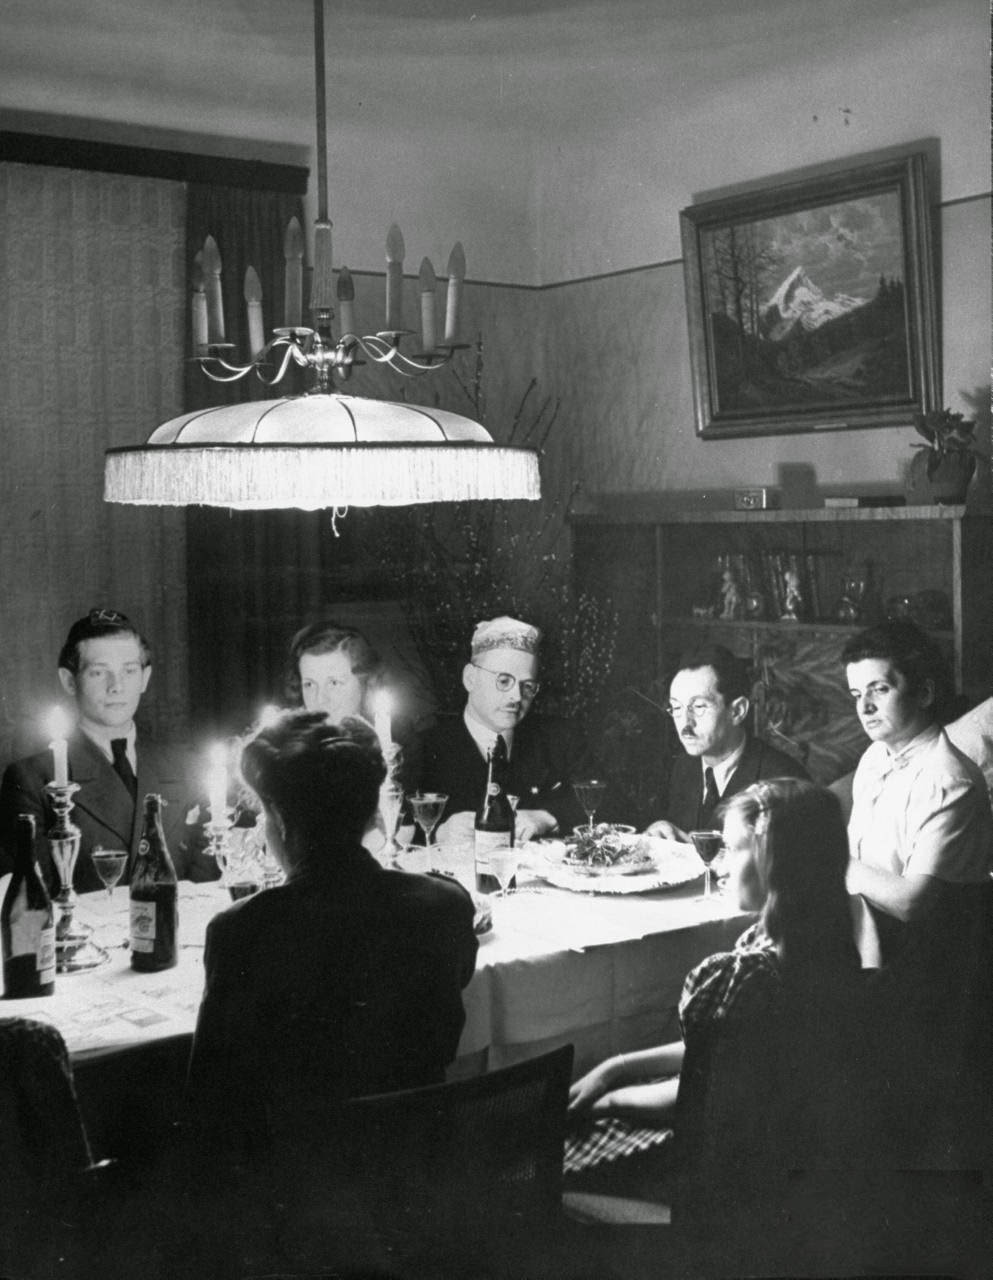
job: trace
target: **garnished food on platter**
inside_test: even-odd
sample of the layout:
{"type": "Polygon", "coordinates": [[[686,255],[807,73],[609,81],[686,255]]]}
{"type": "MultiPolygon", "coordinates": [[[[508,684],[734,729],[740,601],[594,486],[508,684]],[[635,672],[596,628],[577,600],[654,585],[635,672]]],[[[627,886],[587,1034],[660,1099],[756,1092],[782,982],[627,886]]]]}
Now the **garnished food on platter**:
{"type": "Polygon", "coordinates": [[[565,851],[562,858],[562,866],[591,875],[631,875],[642,874],[655,869],[655,861],[646,838],[635,833],[632,827],[619,824],[599,823],[591,829],[584,827],[576,828],[574,834],[565,840],[565,851]]]}
{"type": "Polygon", "coordinates": [[[529,845],[535,871],[544,879],[557,887],[583,893],[606,894],[635,894],[675,888],[701,878],[703,867],[692,845],[618,828],[617,824],[599,824],[591,833],[583,827],[566,840],[543,840],[529,845]]]}

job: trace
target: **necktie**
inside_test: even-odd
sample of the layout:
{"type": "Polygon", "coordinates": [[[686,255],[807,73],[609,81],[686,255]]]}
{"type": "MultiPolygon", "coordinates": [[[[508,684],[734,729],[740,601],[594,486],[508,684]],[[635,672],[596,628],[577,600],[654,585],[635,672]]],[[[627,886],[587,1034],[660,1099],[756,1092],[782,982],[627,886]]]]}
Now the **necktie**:
{"type": "Polygon", "coordinates": [[[127,738],[118,738],[111,741],[111,745],[113,757],[113,767],[127,788],[133,802],[136,800],[137,790],[137,780],[127,755],[127,738]]]}
{"type": "Polygon", "coordinates": [[[506,788],[506,775],[509,762],[506,739],[501,734],[497,734],[492,749],[492,759],[494,779],[501,787],[506,788]]]}
{"type": "Polygon", "coordinates": [[[714,811],[721,799],[717,789],[714,772],[711,767],[706,767],[704,771],[704,795],[698,812],[697,829],[708,829],[713,825],[714,811]]]}

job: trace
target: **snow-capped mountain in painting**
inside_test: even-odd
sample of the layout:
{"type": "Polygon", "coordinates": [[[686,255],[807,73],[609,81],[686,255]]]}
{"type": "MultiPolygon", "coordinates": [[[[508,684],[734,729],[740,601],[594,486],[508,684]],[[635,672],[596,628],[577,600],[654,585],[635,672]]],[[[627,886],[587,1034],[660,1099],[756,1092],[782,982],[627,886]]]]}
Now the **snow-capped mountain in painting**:
{"type": "Polygon", "coordinates": [[[829,298],[811,280],[802,265],[797,267],[784,279],[763,311],[763,334],[770,341],[779,341],[798,323],[805,331],[811,331],[864,305],[867,300],[844,294],[837,294],[829,298]]]}

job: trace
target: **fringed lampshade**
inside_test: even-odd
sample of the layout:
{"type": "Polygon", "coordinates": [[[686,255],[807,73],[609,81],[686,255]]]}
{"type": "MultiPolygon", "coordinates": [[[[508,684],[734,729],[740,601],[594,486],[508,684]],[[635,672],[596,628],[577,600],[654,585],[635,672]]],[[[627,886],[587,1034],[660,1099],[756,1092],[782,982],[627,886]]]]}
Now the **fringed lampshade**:
{"type": "Polygon", "coordinates": [[[316,393],[300,397],[244,403],[186,413],[158,427],[143,446],[110,449],[106,454],[104,496],[106,501],[146,505],[211,505],[238,509],[297,508],[306,510],[374,506],[392,506],[473,499],[539,499],[540,493],[538,458],[534,450],[498,446],[481,424],[445,410],[327,393],[316,393]]]}

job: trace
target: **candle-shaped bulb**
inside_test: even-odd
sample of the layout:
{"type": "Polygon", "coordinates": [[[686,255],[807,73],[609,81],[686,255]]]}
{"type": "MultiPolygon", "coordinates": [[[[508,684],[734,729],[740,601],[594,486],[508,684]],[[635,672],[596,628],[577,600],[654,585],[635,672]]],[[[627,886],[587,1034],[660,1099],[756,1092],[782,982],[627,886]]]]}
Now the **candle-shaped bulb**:
{"type": "Polygon", "coordinates": [[[386,331],[396,331],[402,329],[402,301],[403,263],[405,248],[402,234],[397,224],[392,224],[387,235],[386,246],[387,277],[386,282],[386,314],[385,327],[386,331]]]}
{"type": "Polygon", "coordinates": [[[338,302],[339,336],[355,334],[354,309],[354,283],[349,269],[343,265],[338,273],[336,285],[336,294],[338,302]]]}
{"type": "Polygon", "coordinates": [[[203,256],[201,251],[194,256],[192,279],[191,323],[193,351],[195,355],[205,354],[208,341],[209,324],[208,319],[208,308],[203,267],[203,256]]]}
{"type": "Polygon", "coordinates": [[[304,241],[302,230],[299,220],[295,216],[290,219],[286,229],[283,246],[285,265],[284,310],[284,326],[290,328],[299,328],[302,323],[302,296],[304,241]]]}
{"type": "Polygon", "coordinates": [[[314,239],[314,262],[312,276],[310,306],[312,312],[332,310],[334,297],[332,259],[332,224],[328,218],[315,222],[314,239]]]}
{"type": "Polygon", "coordinates": [[[217,244],[212,236],[208,236],[205,240],[201,258],[207,307],[208,334],[207,339],[208,343],[223,343],[225,339],[225,330],[221,284],[222,262],[217,244]]]}
{"type": "Polygon", "coordinates": [[[221,743],[214,743],[210,749],[208,756],[209,766],[207,776],[207,796],[211,822],[215,824],[225,824],[227,815],[227,792],[228,788],[227,755],[226,747],[221,743]]]}
{"type": "Polygon", "coordinates": [[[447,267],[448,278],[444,342],[449,345],[457,343],[458,337],[463,288],[466,268],[464,249],[461,242],[457,242],[451,252],[447,267]]]}
{"type": "Polygon", "coordinates": [[[70,721],[63,707],[56,705],[49,714],[47,721],[47,728],[51,738],[48,746],[53,755],[53,781],[58,786],[66,786],[68,782],[67,736],[70,728],[70,721]]]}
{"type": "Polygon", "coordinates": [[[385,751],[392,741],[392,734],[391,715],[392,705],[390,696],[386,690],[379,690],[373,698],[372,705],[375,731],[380,741],[381,748],[385,751]]]}
{"type": "Polygon", "coordinates": [[[436,342],[435,316],[436,288],[436,278],[432,263],[426,256],[422,261],[419,273],[419,283],[422,335],[422,349],[425,354],[430,354],[435,350],[436,342]]]}
{"type": "Polygon", "coordinates": [[[262,310],[262,288],[260,279],[254,268],[250,266],[246,270],[244,281],[244,297],[246,301],[250,355],[254,360],[265,346],[264,328],[262,310]]]}

